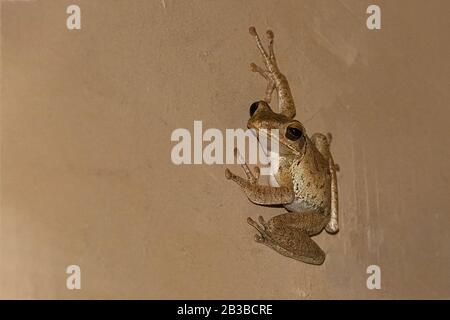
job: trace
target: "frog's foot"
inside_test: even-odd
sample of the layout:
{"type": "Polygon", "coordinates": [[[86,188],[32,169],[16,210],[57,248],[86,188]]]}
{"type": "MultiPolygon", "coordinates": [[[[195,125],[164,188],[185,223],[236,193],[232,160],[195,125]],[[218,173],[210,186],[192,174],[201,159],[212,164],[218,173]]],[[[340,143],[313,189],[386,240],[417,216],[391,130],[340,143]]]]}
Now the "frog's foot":
{"type": "MultiPolygon", "coordinates": [[[[263,245],[266,241],[266,238],[261,234],[255,234],[254,236],[254,240],[259,243],[263,243],[263,245]]],[[[268,226],[263,217],[261,216],[258,217],[259,222],[264,230],[264,232],[266,232],[268,228],[268,226]]],[[[250,218],[247,219],[247,220],[249,224],[255,227],[256,229],[257,223],[250,218]]]]}
{"type": "Polygon", "coordinates": [[[337,218],[331,218],[329,222],[325,228],[325,230],[329,233],[333,234],[338,232],[339,231],[339,227],[338,223],[337,218]]]}
{"type": "Polygon", "coordinates": [[[303,231],[295,228],[287,227],[272,232],[268,230],[268,225],[261,216],[259,219],[260,225],[252,219],[248,217],[247,222],[256,229],[259,233],[254,236],[255,241],[263,244],[274,250],[280,254],[290,258],[298,260],[310,264],[319,265],[323,263],[325,258],[325,254],[315,242],[303,231]]]}
{"type": "Polygon", "coordinates": [[[270,81],[270,73],[269,71],[264,69],[260,67],[254,63],[251,63],[250,66],[251,71],[257,73],[258,73],[262,76],[268,81],[270,81]]]}
{"type": "Polygon", "coordinates": [[[249,27],[249,32],[255,39],[258,48],[263,58],[265,69],[260,68],[254,64],[251,64],[252,71],[259,73],[269,81],[266,92],[266,96],[265,98],[266,102],[270,102],[272,93],[276,87],[277,90],[279,107],[282,114],[290,118],[295,117],[295,107],[293,98],[286,78],[280,71],[278,67],[273,48],[274,38],[274,34],[271,30],[267,30],[266,34],[268,41],[268,53],[263,46],[255,27],[249,27]]]}
{"type": "Polygon", "coordinates": [[[258,218],[259,223],[263,226],[266,231],[268,228],[268,224],[261,215],[258,218]]]}
{"type": "Polygon", "coordinates": [[[241,177],[236,175],[233,173],[227,168],[225,170],[225,175],[226,179],[234,181],[236,183],[243,188],[247,187],[250,183],[246,180],[241,177]]]}
{"type": "Polygon", "coordinates": [[[225,175],[226,179],[230,180],[238,184],[247,195],[248,196],[251,194],[255,194],[259,193],[255,190],[259,187],[257,183],[260,175],[260,171],[259,167],[255,167],[254,174],[250,169],[241,156],[236,148],[234,149],[235,155],[238,159],[238,163],[241,163],[241,166],[245,174],[246,178],[243,178],[233,173],[227,168],[225,171],[225,175]]]}
{"type": "Polygon", "coordinates": [[[259,216],[260,225],[255,221],[251,218],[249,216],[247,219],[248,224],[254,227],[259,233],[260,234],[255,234],[254,238],[256,242],[266,244],[267,241],[271,241],[270,239],[270,235],[267,231],[267,225],[262,217],[263,216],[259,216]]]}
{"type": "Polygon", "coordinates": [[[259,167],[255,167],[254,173],[251,171],[237,150],[235,148],[235,154],[246,176],[246,179],[243,178],[234,174],[228,169],[225,170],[225,177],[228,179],[233,181],[239,185],[251,202],[262,205],[276,205],[292,203],[295,196],[293,189],[286,187],[274,187],[258,184],[260,173],[259,167]]]}
{"type": "Polygon", "coordinates": [[[269,49],[269,53],[266,51],[257,33],[256,28],[252,26],[252,27],[249,28],[249,32],[255,39],[258,48],[263,58],[264,63],[267,69],[270,73],[278,72],[278,69],[274,52],[273,46],[274,38],[274,34],[271,30],[267,30],[266,33],[267,38],[269,42],[268,49],[269,49]]]}
{"type": "Polygon", "coordinates": [[[267,54],[264,48],[261,43],[254,27],[251,27],[249,30],[251,35],[256,37],[257,44],[263,56],[266,69],[261,68],[254,63],[251,63],[250,66],[251,70],[258,73],[265,78],[268,82],[264,99],[267,104],[271,102],[273,92],[276,88],[274,72],[278,70],[278,68],[276,64],[276,60],[273,49],[274,35],[271,30],[267,30],[266,34],[269,42],[268,49],[269,47],[269,54],[267,54]]]}
{"type": "Polygon", "coordinates": [[[251,63],[250,66],[251,70],[260,74],[268,81],[267,85],[264,100],[266,103],[270,103],[272,99],[272,94],[276,87],[275,82],[272,76],[269,71],[265,70],[258,66],[254,63],[251,63]]]}
{"type": "MultiPolygon", "coordinates": [[[[234,154],[241,166],[246,176],[248,184],[254,185],[257,184],[260,175],[260,171],[259,167],[255,166],[254,173],[252,172],[239,152],[237,148],[234,149],[234,154]]],[[[225,173],[226,178],[234,181],[239,184],[246,181],[246,180],[234,174],[228,169],[227,170],[226,168],[225,173]]]]}

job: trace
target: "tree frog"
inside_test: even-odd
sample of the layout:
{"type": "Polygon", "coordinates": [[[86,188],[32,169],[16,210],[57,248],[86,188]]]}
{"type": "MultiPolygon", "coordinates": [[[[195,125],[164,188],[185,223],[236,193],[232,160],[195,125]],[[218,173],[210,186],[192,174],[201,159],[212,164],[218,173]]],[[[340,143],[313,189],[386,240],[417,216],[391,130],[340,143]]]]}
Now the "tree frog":
{"type": "Polygon", "coordinates": [[[269,185],[262,185],[258,183],[260,169],[256,167],[253,173],[244,161],[242,165],[246,178],[239,177],[226,168],[225,176],[239,185],[250,201],[256,204],[269,206],[282,205],[289,211],[276,216],[267,221],[261,216],[255,221],[249,217],[247,222],[258,231],[254,240],[271,248],[283,255],[309,264],[320,265],[325,261],[325,252],[310,238],[325,229],[328,233],[336,233],[338,229],[338,193],[336,172],[340,169],[334,162],[330,150],[331,134],[316,133],[309,137],[302,123],[295,119],[296,109],[287,79],[279,70],[273,49],[274,35],[273,31],[267,30],[268,52],[264,47],[254,27],[250,27],[249,32],[254,38],[262,56],[265,69],[253,63],[250,66],[252,71],[258,73],[268,81],[264,98],[251,104],[247,127],[254,130],[258,135],[271,129],[278,129],[279,138],[278,166],[272,169],[269,178],[269,185]],[[270,106],[272,95],[276,89],[280,112],[274,112],[270,106]]]}

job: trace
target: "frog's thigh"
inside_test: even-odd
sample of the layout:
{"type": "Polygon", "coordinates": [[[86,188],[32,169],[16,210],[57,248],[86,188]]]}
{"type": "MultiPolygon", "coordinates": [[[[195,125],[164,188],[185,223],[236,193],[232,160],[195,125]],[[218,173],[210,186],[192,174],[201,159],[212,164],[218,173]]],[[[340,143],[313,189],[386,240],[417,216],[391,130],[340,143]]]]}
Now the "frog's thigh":
{"type": "Polygon", "coordinates": [[[305,232],[310,236],[320,233],[329,221],[329,217],[324,216],[314,211],[308,211],[299,213],[294,212],[290,212],[276,216],[269,220],[266,228],[270,231],[283,228],[288,226],[294,228],[299,229],[305,232]]]}
{"type": "Polygon", "coordinates": [[[266,245],[272,248],[279,253],[283,255],[306,263],[318,265],[322,264],[325,259],[325,254],[321,249],[309,236],[306,232],[300,229],[288,226],[285,226],[279,229],[276,229],[271,232],[271,239],[264,241],[266,245]]]}

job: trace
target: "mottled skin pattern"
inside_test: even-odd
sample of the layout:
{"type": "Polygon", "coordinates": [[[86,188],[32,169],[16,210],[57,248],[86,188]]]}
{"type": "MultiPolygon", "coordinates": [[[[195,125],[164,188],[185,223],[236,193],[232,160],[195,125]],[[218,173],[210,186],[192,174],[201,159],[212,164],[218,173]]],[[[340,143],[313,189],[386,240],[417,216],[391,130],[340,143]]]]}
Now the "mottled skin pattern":
{"type": "Polygon", "coordinates": [[[272,31],[267,31],[268,45],[269,52],[267,53],[254,27],[250,27],[250,34],[255,37],[256,43],[262,55],[265,69],[251,63],[252,71],[259,73],[266,79],[268,83],[264,99],[252,104],[250,108],[250,118],[247,124],[248,128],[255,129],[258,134],[262,133],[259,129],[278,129],[280,150],[277,156],[279,160],[277,168],[273,169],[269,181],[270,186],[258,184],[259,172],[258,166],[253,174],[245,163],[242,165],[247,179],[237,176],[226,169],[225,174],[227,178],[237,183],[252,203],[263,205],[283,205],[289,212],[274,217],[267,222],[260,216],[258,220],[259,224],[249,217],[247,222],[260,233],[254,236],[256,241],[265,245],[286,256],[306,263],[319,265],[324,262],[325,254],[321,249],[310,237],[319,233],[325,228],[330,233],[336,233],[338,229],[338,201],[336,173],[338,166],[334,164],[330,151],[331,135],[315,134],[309,138],[303,125],[298,121],[293,119],[296,112],[293,98],[286,78],[278,69],[273,49],[274,35],[272,31]],[[269,105],[275,88],[277,92],[280,113],[274,112],[269,105]]]}

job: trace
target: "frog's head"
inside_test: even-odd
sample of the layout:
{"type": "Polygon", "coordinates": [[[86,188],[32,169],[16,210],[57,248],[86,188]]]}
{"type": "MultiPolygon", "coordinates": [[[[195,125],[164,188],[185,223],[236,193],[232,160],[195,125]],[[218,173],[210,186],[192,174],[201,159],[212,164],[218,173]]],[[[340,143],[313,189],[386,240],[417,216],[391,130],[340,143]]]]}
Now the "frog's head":
{"type": "Polygon", "coordinates": [[[279,138],[280,152],[287,154],[300,155],[304,154],[307,143],[307,138],[305,129],[301,123],[290,116],[282,113],[275,113],[267,103],[263,101],[257,101],[250,105],[250,118],[246,126],[250,129],[255,129],[259,135],[261,129],[266,129],[269,135],[271,129],[279,129],[279,138]]]}

